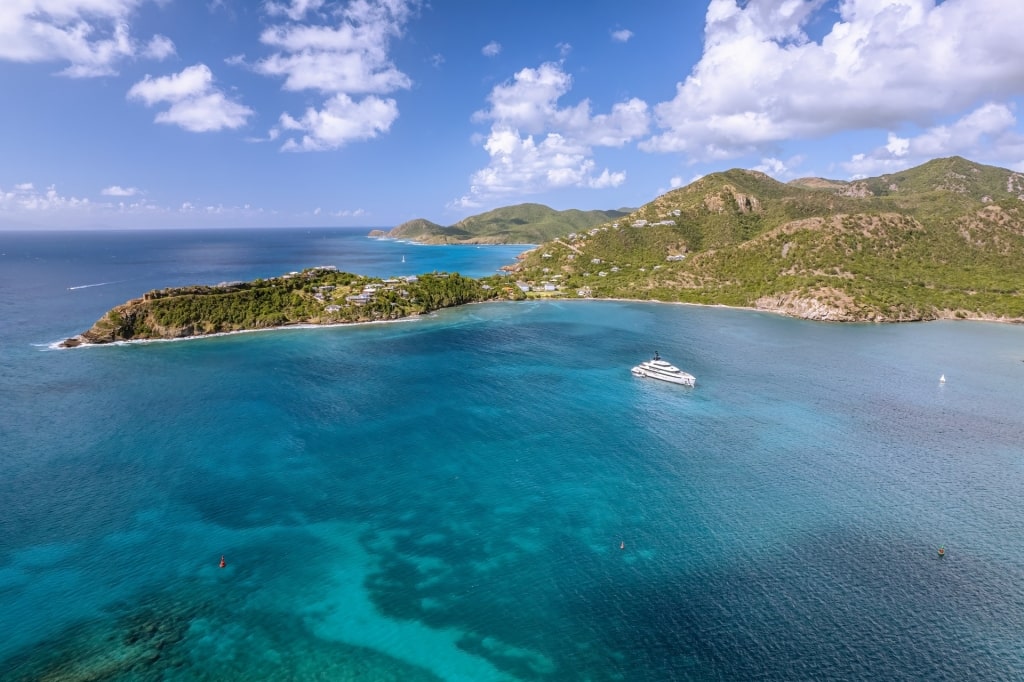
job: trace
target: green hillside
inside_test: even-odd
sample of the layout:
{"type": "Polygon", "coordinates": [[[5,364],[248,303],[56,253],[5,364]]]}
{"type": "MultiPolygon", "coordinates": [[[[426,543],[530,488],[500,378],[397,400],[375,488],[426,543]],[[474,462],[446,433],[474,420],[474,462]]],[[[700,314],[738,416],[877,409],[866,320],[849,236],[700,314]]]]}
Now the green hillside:
{"type": "Polygon", "coordinates": [[[523,292],[499,275],[476,279],[461,276],[457,273],[430,273],[393,279],[382,279],[341,272],[332,266],[321,266],[272,278],[245,282],[233,282],[210,286],[201,285],[154,290],[112,309],[85,332],[61,343],[66,347],[134,340],[170,339],[301,324],[320,325],[393,320],[474,302],[525,298],[523,292]]]}
{"type": "Polygon", "coordinates": [[[952,156],[901,172],[852,182],[808,178],[784,184],[756,171],[734,170],[713,174],[659,197],[625,217],[548,242],[526,255],[516,267],[516,277],[527,282],[554,284],[564,295],[632,298],[756,307],[814,319],[895,321],[955,317],[1024,320],[1024,175],[952,156]]]}
{"type": "Polygon", "coordinates": [[[526,203],[495,210],[467,218],[451,226],[445,227],[424,219],[416,219],[402,224],[383,234],[377,233],[373,235],[397,239],[405,239],[428,243],[537,244],[625,216],[630,210],[590,211],[572,210],[558,211],[540,204],[526,203]]]}

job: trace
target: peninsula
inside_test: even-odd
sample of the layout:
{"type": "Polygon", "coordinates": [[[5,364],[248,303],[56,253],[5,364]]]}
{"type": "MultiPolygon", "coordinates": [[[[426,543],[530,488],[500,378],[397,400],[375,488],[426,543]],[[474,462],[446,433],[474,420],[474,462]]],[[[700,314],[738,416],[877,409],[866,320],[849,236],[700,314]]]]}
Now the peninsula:
{"type": "Polygon", "coordinates": [[[523,291],[499,275],[477,279],[468,278],[455,273],[431,273],[391,279],[372,278],[338,271],[334,266],[320,266],[271,278],[245,282],[227,282],[212,286],[192,286],[155,290],[112,309],[88,330],[61,343],[63,347],[137,340],[168,339],[305,324],[322,325],[394,320],[468,303],[496,300],[516,300],[525,298],[523,291]]]}

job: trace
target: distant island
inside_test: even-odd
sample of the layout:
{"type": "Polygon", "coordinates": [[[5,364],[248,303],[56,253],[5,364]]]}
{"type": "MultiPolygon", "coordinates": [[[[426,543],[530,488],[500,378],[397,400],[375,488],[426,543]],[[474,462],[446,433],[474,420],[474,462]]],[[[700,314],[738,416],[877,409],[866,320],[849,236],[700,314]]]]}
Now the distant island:
{"type": "Polygon", "coordinates": [[[628,215],[633,209],[583,211],[574,209],[559,211],[537,203],[525,203],[517,205],[499,208],[485,213],[469,217],[451,226],[445,227],[422,218],[408,221],[388,231],[374,230],[369,233],[370,237],[407,240],[425,244],[537,244],[628,215]]]}
{"type": "Polygon", "coordinates": [[[155,290],[111,310],[86,331],[61,343],[63,347],[129,341],[182,338],[295,325],[326,325],[394,320],[468,303],[497,300],[519,300],[525,298],[524,292],[499,275],[479,279],[467,278],[455,273],[433,273],[389,279],[372,278],[338,271],[334,266],[323,266],[250,282],[228,282],[212,286],[192,286],[155,290]]]}
{"type": "Polygon", "coordinates": [[[449,272],[383,280],[318,267],[271,279],[157,290],[113,309],[87,331],[62,343],[66,346],[128,340],[174,338],[301,324],[331,324],[391,320],[472,302],[547,297],[625,299],[747,307],[816,321],[891,322],[960,318],[1024,323],[1024,174],[951,156],[897,173],[848,182],[811,177],[783,184],[760,172],[738,169],[708,175],[630,212],[556,211],[537,204],[522,204],[471,217],[448,229],[421,219],[370,235],[435,243],[540,243],[503,269],[507,273],[474,280],[449,272]]]}

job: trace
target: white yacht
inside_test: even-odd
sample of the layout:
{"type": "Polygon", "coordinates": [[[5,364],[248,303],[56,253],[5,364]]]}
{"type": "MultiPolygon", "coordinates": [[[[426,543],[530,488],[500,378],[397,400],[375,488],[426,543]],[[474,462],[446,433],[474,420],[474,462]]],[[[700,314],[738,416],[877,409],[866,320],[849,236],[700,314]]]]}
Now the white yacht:
{"type": "Polygon", "coordinates": [[[691,387],[695,385],[695,377],[683,371],[662,359],[656,351],[652,359],[641,363],[637,366],[633,367],[631,371],[634,376],[651,378],[691,387]]]}

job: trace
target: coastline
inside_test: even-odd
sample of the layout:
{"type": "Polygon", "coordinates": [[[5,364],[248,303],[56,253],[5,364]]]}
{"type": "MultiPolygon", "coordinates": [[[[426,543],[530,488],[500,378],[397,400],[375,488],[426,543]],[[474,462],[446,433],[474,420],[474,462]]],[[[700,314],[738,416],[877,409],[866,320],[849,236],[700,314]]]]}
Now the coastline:
{"type": "Polygon", "coordinates": [[[167,338],[128,339],[101,343],[93,343],[83,339],[81,334],[45,344],[45,349],[61,351],[81,348],[166,343],[185,341],[193,341],[210,338],[298,329],[322,329],[340,327],[348,327],[389,324],[417,321],[435,314],[436,310],[429,313],[412,315],[396,319],[384,320],[373,320],[354,322],[341,322],[320,324],[308,323],[303,323],[248,329],[244,329],[196,335],[167,338]],[[73,339],[80,342],[74,345],[62,345],[73,339]]]}
{"type": "Polygon", "coordinates": [[[635,303],[646,303],[672,305],[692,306],[706,308],[716,308],[768,313],[793,319],[830,324],[868,324],[879,325],[924,323],[940,321],[971,322],[984,322],[1004,324],[1024,324],[1024,318],[961,316],[947,311],[935,318],[929,319],[903,320],[874,320],[870,319],[856,320],[840,320],[818,319],[793,315],[781,309],[763,308],[748,306],[734,306],[723,304],[711,304],[680,301],[665,301],[657,299],[634,299],[618,297],[597,297],[573,298],[539,297],[527,300],[576,301],[613,301],[635,303]]]}
{"type": "MultiPolygon", "coordinates": [[[[924,323],[942,321],[967,322],[979,322],[1014,325],[1024,323],[1024,319],[970,316],[960,316],[949,312],[932,319],[888,321],[870,320],[838,320],[818,319],[795,316],[783,310],[748,306],[736,306],[651,299],[636,299],[617,297],[598,298],[590,297],[537,297],[524,299],[529,302],[557,302],[593,303],[610,302],[688,306],[765,313],[793,319],[826,324],[864,324],[879,325],[924,323]]],[[[84,340],[81,334],[45,344],[45,350],[69,350],[77,348],[191,341],[209,338],[295,329],[314,329],[359,326],[409,322],[436,315],[438,310],[423,314],[416,314],[396,319],[327,323],[323,324],[303,323],[230,331],[170,338],[132,339],[100,343],[94,343],[84,340]],[[79,342],[73,345],[62,345],[73,339],[79,342]]],[[[514,303],[523,303],[524,301],[493,300],[489,301],[476,301],[443,309],[448,310],[472,305],[514,303]]]]}
{"type": "Polygon", "coordinates": [[[367,238],[379,241],[386,241],[413,245],[416,246],[467,246],[488,247],[531,247],[527,250],[532,250],[538,248],[539,244],[527,243],[509,242],[475,241],[471,240],[451,242],[450,241],[438,242],[427,242],[409,238],[387,237],[380,237],[367,235],[367,238]]]}

